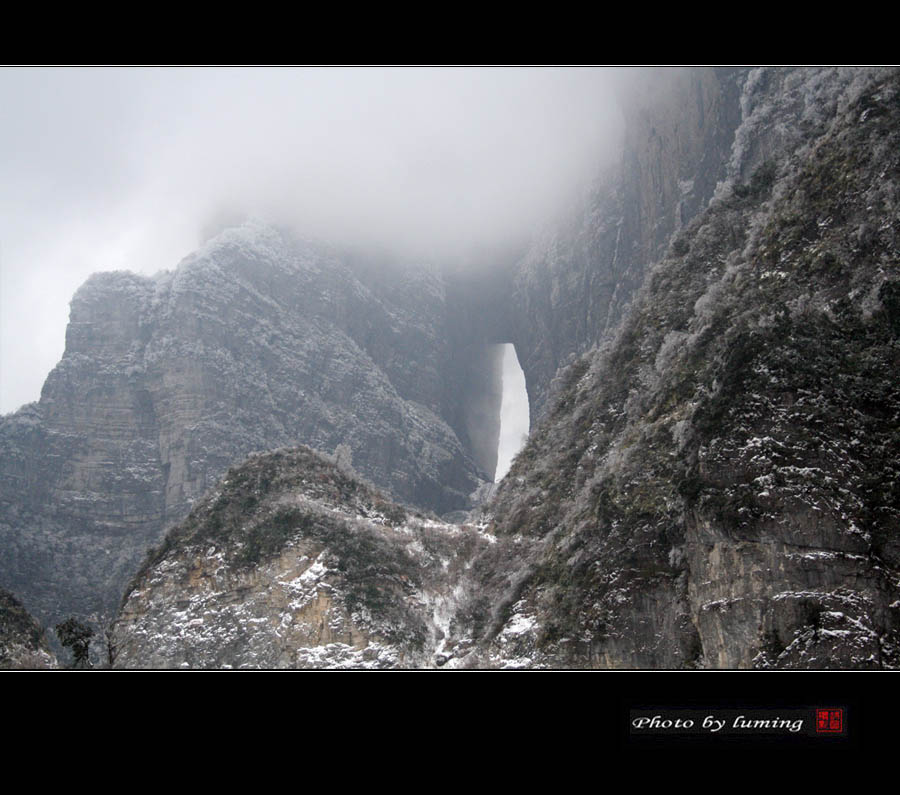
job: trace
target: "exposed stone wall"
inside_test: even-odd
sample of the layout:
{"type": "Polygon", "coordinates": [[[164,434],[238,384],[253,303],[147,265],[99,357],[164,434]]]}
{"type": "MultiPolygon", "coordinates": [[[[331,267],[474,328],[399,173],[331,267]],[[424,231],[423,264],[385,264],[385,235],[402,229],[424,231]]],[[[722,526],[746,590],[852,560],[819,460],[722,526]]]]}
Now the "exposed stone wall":
{"type": "Polygon", "coordinates": [[[534,664],[616,667],[894,668],[900,665],[900,521],[896,472],[900,394],[895,376],[900,216],[900,72],[896,70],[799,69],[753,75],[741,102],[748,111],[735,140],[734,175],[746,155],[759,164],[746,180],[732,179],[653,270],[623,326],[609,345],[576,361],[561,375],[552,408],[500,488],[493,508],[496,533],[522,540],[506,576],[485,574],[483,607],[506,603],[505,614],[485,636],[486,661],[503,659],[509,628],[529,627],[515,636],[534,664]],[[749,130],[786,130],[759,163],[749,130]]]}
{"type": "Polygon", "coordinates": [[[483,349],[460,356],[450,346],[443,279],[433,268],[393,268],[367,287],[335,253],[253,221],[219,235],[173,270],[151,279],[124,272],[93,275],[73,298],[65,355],[46,381],[40,402],[2,420],[3,455],[0,459],[0,579],[46,621],[70,614],[99,616],[114,604],[145,550],[234,464],[253,452],[302,442],[331,454],[339,444],[350,448],[353,469],[399,499],[440,512],[468,508],[473,495],[490,477],[491,458],[484,452],[500,423],[485,414],[476,425],[469,401],[490,412],[499,376],[495,362],[483,349]]]}
{"type": "Polygon", "coordinates": [[[629,90],[621,99],[628,126],[620,162],[588,182],[584,194],[575,202],[562,223],[548,226],[513,270],[508,340],[514,342],[526,377],[533,427],[545,408],[555,373],[574,354],[580,354],[605,339],[621,320],[634,295],[643,282],[647,268],[662,255],[672,235],[706,207],[719,181],[725,179],[735,131],[741,121],[740,96],[744,70],[687,69],[658,71],[650,70],[628,83],[629,90]]]}

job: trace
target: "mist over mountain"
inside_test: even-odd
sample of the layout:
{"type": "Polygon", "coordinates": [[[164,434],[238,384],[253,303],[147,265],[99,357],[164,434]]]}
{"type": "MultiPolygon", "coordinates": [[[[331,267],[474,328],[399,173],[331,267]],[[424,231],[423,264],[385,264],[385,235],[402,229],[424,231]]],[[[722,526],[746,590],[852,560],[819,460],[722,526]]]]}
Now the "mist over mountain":
{"type": "Polygon", "coordinates": [[[383,251],[391,257],[446,264],[468,258],[490,267],[481,255],[487,250],[524,242],[532,230],[615,155],[623,121],[613,94],[628,75],[620,69],[341,69],[6,69],[0,70],[0,105],[5,109],[0,142],[0,410],[4,414],[38,398],[43,380],[62,355],[68,300],[93,271],[122,269],[148,276],[173,267],[214,233],[254,215],[331,245],[383,251]]]}
{"type": "MultiPolygon", "coordinates": [[[[45,381],[39,400],[0,420],[0,583],[47,625],[72,614],[103,630],[95,656],[119,667],[354,667],[893,668],[898,664],[898,533],[897,200],[900,71],[886,68],[692,68],[606,72],[583,70],[275,73],[259,94],[255,76],[207,71],[175,90],[167,108],[196,100],[205,111],[168,133],[154,116],[133,116],[164,178],[216,191],[177,190],[202,244],[170,270],[95,273],[73,294],[64,355],[45,381]],[[507,344],[512,344],[524,375],[532,432],[504,480],[495,485],[507,344]],[[244,90],[255,114],[235,119],[231,96],[244,90]],[[280,122],[276,109],[289,97],[305,96],[280,122]],[[387,89],[397,83],[417,100],[407,106],[387,89]],[[226,165],[239,149],[253,169],[226,165]]],[[[146,71],[140,78],[149,97],[169,86],[169,75],[146,71]]]]}

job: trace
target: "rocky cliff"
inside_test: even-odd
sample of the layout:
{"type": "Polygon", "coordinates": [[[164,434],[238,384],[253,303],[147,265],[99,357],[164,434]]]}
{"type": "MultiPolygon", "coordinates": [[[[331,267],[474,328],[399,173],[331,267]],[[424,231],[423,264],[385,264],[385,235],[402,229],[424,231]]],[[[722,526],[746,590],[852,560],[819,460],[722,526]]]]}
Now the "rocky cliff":
{"type": "Polygon", "coordinates": [[[148,559],[116,624],[121,665],[204,666],[382,665],[644,667],[894,667],[898,664],[898,511],[897,274],[898,74],[896,69],[682,70],[636,82],[623,101],[630,126],[620,165],[595,179],[558,223],[549,224],[523,257],[501,256],[489,270],[406,268],[365,255],[343,256],[257,225],[224,233],[173,272],[150,280],[121,273],[94,277],[74,300],[66,356],[48,380],[41,402],[4,419],[0,532],[5,582],[51,613],[78,596],[81,610],[100,609],[136,567],[139,554],[211,486],[213,491],[148,559]],[[498,368],[494,343],[514,341],[526,376],[535,430],[478,525],[443,525],[403,509],[306,450],[253,459],[215,487],[217,477],[251,451],[306,442],[354,468],[400,501],[443,512],[464,507],[495,466],[498,368]]]}
{"type": "MultiPolygon", "coordinates": [[[[676,232],[664,257],[653,266],[616,334],[562,371],[548,395],[548,411],[483,516],[488,527],[434,530],[457,557],[441,582],[423,580],[435,557],[414,566],[385,550],[385,568],[372,573],[373,594],[394,594],[381,616],[396,616],[403,640],[384,656],[385,633],[365,636],[369,613],[353,610],[350,581],[369,564],[333,545],[312,574],[324,546],[272,555],[263,585],[278,595],[251,601],[261,628],[232,658],[240,664],[363,664],[528,667],[892,668],[900,664],[900,513],[896,466],[900,459],[898,366],[898,175],[900,171],[900,74],[895,70],[754,70],[741,84],[739,125],[712,204],[676,232]],[[322,592],[341,597],[344,612],[315,617],[316,632],[299,642],[303,660],[274,655],[246,657],[252,643],[271,643],[299,614],[285,610],[283,589],[306,582],[302,604],[316,604],[322,592]],[[441,629],[429,609],[443,598],[441,629]],[[347,580],[318,580],[324,571],[343,573],[347,580]],[[336,648],[326,625],[342,632],[336,648]]],[[[196,603],[195,627],[207,626],[204,590],[187,582],[196,566],[181,539],[191,523],[172,536],[174,559],[149,565],[126,603],[117,630],[122,636],[161,637],[196,603]]],[[[393,542],[432,555],[419,529],[400,522],[393,542]]],[[[234,521],[267,533],[283,525],[255,508],[234,521]]],[[[297,540],[316,522],[296,512],[283,522],[297,540]]],[[[244,602],[228,578],[217,582],[217,600],[244,602]]],[[[199,629],[160,665],[183,664],[199,629]]],[[[240,569],[219,559],[209,546],[218,578],[240,569]]],[[[356,525],[355,540],[370,544],[374,527],[356,525]]],[[[290,499],[306,500],[304,487],[294,487],[290,499]]],[[[125,664],[144,665],[139,653],[125,664]]]]}
{"type": "Polygon", "coordinates": [[[499,434],[499,354],[483,345],[451,349],[448,325],[455,323],[440,274],[426,267],[380,267],[378,279],[368,279],[361,264],[354,271],[334,252],[261,223],[251,222],[222,233],[172,271],[148,278],[121,272],[94,275],[73,297],[64,357],[45,382],[40,401],[4,418],[0,427],[0,533],[2,581],[47,622],[71,614],[98,617],[115,605],[144,553],[233,464],[255,451],[302,443],[349,457],[355,470],[401,500],[440,512],[470,507],[473,492],[492,479],[496,458],[482,448],[499,434]]]}
{"type": "Polygon", "coordinates": [[[465,587],[466,567],[477,552],[495,542],[480,527],[444,524],[392,503],[307,447],[259,455],[229,471],[218,488],[205,498],[148,558],[126,596],[111,638],[115,667],[224,668],[347,668],[423,667],[444,664],[455,655],[458,640],[451,641],[451,623],[456,621],[456,595],[465,587]]]}
{"type": "Polygon", "coordinates": [[[509,270],[507,291],[510,295],[505,334],[516,346],[527,382],[533,422],[543,413],[558,367],[601,342],[621,321],[637,289],[642,285],[648,267],[662,256],[671,236],[707,206],[719,182],[726,179],[732,144],[741,119],[740,92],[748,71],[740,69],[640,70],[622,87],[620,102],[628,126],[619,162],[588,179],[581,193],[555,222],[546,225],[524,256],[509,270]]]}
{"type": "Polygon", "coordinates": [[[743,116],[729,163],[729,176],[709,208],[676,236],[665,258],[652,269],[632,311],[611,342],[575,361],[563,375],[551,414],[533,435],[495,497],[491,533],[520,540],[512,568],[480,564],[484,583],[471,607],[495,624],[483,637],[482,665],[505,660],[504,631],[528,625],[518,636],[532,664],[619,667],[893,668],[900,664],[900,557],[900,506],[896,466],[900,459],[898,359],[898,177],[900,173],[900,74],[895,70],[761,70],[751,73],[740,96],[743,116]]]}
{"type": "Polygon", "coordinates": [[[45,384],[40,401],[0,421],[0,582],[19,594],[41,619],[53,623],[70,614],[98,619],[114,604],[144,551],[233,465],[251,452],[300,443],[331,453],[340,445],[358,472],[398,499],[442,514],[472,507],[473,496],[494,474],[499,424],[500,342],[515,342],[524,369],[534,418],[541,414],[557,370],[567,357],[590,347],[616,324],[668,233],[706,203],[724,167],[721,142],[732,140],[740,71],[689,70],[664,74],[664,113],[650,114],[659,99],[648,90],[660,74],[649,75],[624,99],[635,130],[617,167],[601,178],[586,180],[590,187],[560,224],[552,224],[524,257],[505,250],[476,255],[477,267],[431,267],[365,251],[338,252],[255,222],[224,231],[173,270],[151,279],[121,272],[94,275],[73,297],[65,354],[45,384]]]}

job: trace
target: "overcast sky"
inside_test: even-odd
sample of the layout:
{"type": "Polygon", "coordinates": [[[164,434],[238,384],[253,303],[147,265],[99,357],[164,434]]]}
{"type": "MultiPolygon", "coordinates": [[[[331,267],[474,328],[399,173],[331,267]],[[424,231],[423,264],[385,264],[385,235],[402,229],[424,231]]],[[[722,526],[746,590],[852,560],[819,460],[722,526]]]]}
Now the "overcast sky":
{"type": "Polygon", "coordinates": [[[337,242],[376,243],[429,259],[486,243],[503,242],[545,218],[576,181],[593,172],[619,139],[621,122],[613,95],[619,72],[595,69],[0,69],[0,414],[38,398],[43,380],[62,355],[70,296],[92,271],[126,269],[148,274],[173,267],[200,243],[203,229],[221,212],[249,213],[296,225],[306,234],[337,242]]]}
{"type": "Polygon", "coordinates": [[[525,378],[513,344],[509,343],[504,346],[502,365],[502,389],[500,418],[501,422],[498,449],[498,460],[494,480],[498,483],[507,473],[515,456],[523,446],[530,430],[529,407],[525,378]]]}

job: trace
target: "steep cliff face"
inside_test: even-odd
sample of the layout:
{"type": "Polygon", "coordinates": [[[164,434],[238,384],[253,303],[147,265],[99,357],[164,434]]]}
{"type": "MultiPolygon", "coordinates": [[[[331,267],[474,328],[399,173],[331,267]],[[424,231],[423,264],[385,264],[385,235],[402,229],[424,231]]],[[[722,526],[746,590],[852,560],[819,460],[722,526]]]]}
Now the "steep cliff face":
{"type": "Polygon", "coordinates": [[[637,289],[642,285],[648,266],[660,258],[671,235],[707,206],[719,181],[724,180],[735,131],[741,119],[740,94],[747,70],[682,69],[640,71],[629,81],[621,99],[627,131],[620,160],[588,183],[586,190],[558,222],[549,225],[511,272],[512,285],[507,324],[508,341],[514,342],[527,380],[533,425],[545,407],[556,370],[573,354],[580,354],[600,342],[619,324],[637,289]]]}
{"type": "MultiPolygon", "coordinates": [[[[0,466],[0,536],[3,582],[20,594],[45,619],[100,613],[115,603],[146,548],[160,539],[164,527],[185,516],[193,500],[214,485],[228,467],[253,452],[302,442],[323,450],[349,449],[354,469],[402,500],[442,512],[470,506],[470,495],[491,478],[490,461],[469,440],[466,405],[485,396],[464,386],[474,380],[498,406],[499,360],[480,349],[459,353],[448,350],[448,314],[441,275],[426,268],[390,271],[369,288],[333,253],[253,222],[222,233],[173,271],[150,279],[127,273],[98,274],[73,297],[64,358],[47,379],[40,402],[3,419],[0,435],[4,452],[0,466]]],[[[488,438],[498,430],[496,411],[478,426],[488,438]]]]}
{"type": "Polygon", "coordinates": [[[882,69],[681,70],[625,99],[630,128],[621,165],[601,179],[522,257],[501,257],[494,268],[473,273],[387,267],[365,255],[343,258],[258,225],[224,233],[173,273],[150,280],[125,274],[95,276],[75,298],[65,358],[48,380],[40,402],[4,420],[0,530],[6,582],[53,613],[63,598],[99,610],[137,564],[137,557],[230,466],[250,452],[303,442],[328,452],[346,443],[355,469],[402,501],[443,511],[462,507],[495,465],[499,362],[491,343],[513,341],[526,374],[535,430],[478,526],[444,525],[403,510],[306,450],[259,457],[231,472],[151,556],[130,590],[116,627],[117,665],[260,666],[896,667],[900,661],[900,518],[897,359],[900,73],[882,69]]]}
{"type": "Polygon", "coordinates": [[[518,458],[495,500],[493,533],[520,539],[519,553],[506,572],[482,564],[483,585],[473,609],[487,617],[503,605],[508,617],[484,635],[480,665],[504,660],[504,632],[529,625],[517,638],[534,664],[612,667],[896,667],[900,662],[900,560],[897,555],[900,521],[896,466],[900,459],[897,320],[900,141],[900,76],[896,70],[765,70],[751,74],[741,99],[744,115],[729,165],[730,179],[709,208],[677,236],[667,256],[653,270],[615,341],[578,359],[562,376],[553,409],[518,458]]]}
{"type": "Polygon", "coordinates": [[[649,121],[651,78],[625,102],[636,128],[618,168],[522,259],[506,251],[484,256],[483,267],[442,272],[423,266],[405,267],[370,252],[336,253],[255,223],[224,231],[174,270],[150,279],[127,273],[97,274],[73,298],[65,356],[48,378],[39,402],[2,420],[0,471],[0,581],[21,595],[42,620],[55,621],[67,615],[98,616],[113,604],[144,550],[231,466],[252,452],[301,442],[329,452],[344,444],[351,450],[355,469],[399,499],[443,513],[470,507],[472,494],[494,475],[499,428],[500,342],[514,341],[525,370],[533,416],[540,414],[557,369],[572,352],[586,349],[615,325],[667,232],[703,205],[724,163],[719,139],[731,140],[736,74],[691,69],[666,78],[664,109],[649,121]]]}

